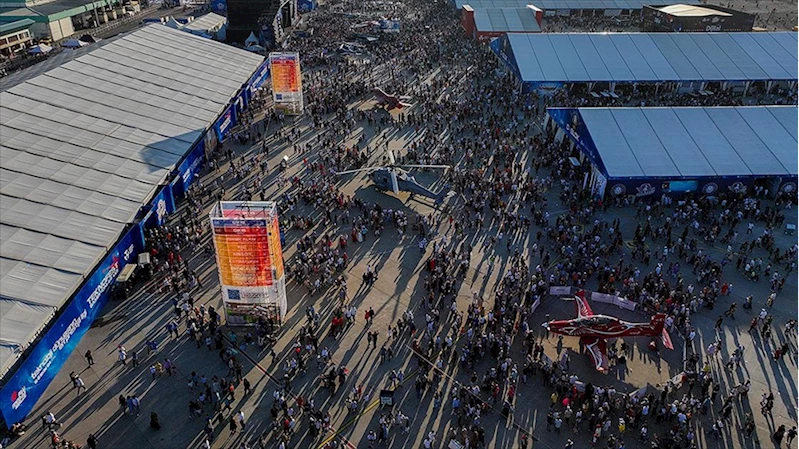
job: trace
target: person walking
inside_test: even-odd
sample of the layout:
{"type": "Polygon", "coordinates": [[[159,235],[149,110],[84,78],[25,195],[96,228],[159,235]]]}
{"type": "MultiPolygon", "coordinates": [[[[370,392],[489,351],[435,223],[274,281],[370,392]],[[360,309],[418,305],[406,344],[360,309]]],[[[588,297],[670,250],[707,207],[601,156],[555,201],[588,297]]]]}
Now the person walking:
{"type": "Polygon", "coordinates": [[[79,375],[75,375],[74,379],[73,380],[74,385],[77,390],[77,395],[79,396],[82,390],[87,392],[87,388],[84,381],[83,380],[79,375]]]}
{"type": "Polygon", "coordinates": [[[773,438],[778,446],[780,446],[782,442],[782,440],[786,432],[786,426],[784,425],[780,425],[774,433],[773,438]]]}
{"type": "Polygon", "coordinates": [[[786,432],[786,442],[789,447],[790,447],[792,442],[797,436],[797,426],[794,426],[786,432]]]}
{"type": "Polygon", "coordinates": [[[237,424],[234,416],[232,414],[229,419],[229,424],[230,434],[233,435],[237,433],[237,424]]]}
{"type": "Polygon", "coordinates": [[[236,414],[236,416],[238,423],[241,427],[242,431],[245,430],[246,423],[245,420],[245,415],[242,409],[236,414]]]}
{"type": "Polygon", "coordinates": [[[124,367],[125,366],[126,366],[127,355],[127,351],[125,349],[122,345],[118,345],[118,359],[124,367]]]}
{"type": "Polygon", "coordinates": [[[95,364],[91,350],[87,350],[83,357],[85,357],[87,361],[89,366],[91,366],[95,364]]]}

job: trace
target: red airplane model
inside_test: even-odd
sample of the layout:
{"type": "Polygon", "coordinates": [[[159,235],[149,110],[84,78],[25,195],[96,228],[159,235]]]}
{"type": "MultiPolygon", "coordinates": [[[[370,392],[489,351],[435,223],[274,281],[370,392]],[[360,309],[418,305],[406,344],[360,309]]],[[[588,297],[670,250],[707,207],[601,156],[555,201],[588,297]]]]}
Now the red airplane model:
{"type": "Polygon", "coordinates": [[[581,290],[576,293],[574,300],[577,308],[577,318],[569,320],[553,320],[542,325],[550,331],[557,334],[580,337],[580,341],[588,350],[592,358],[592,362],[598,371],[607,373],[608,361],[606,350],[606,338],[644,336],[661,337],[662,342],[669,350],[674,348],[668,332],[664,328],[666,314],[660,313],[654,315],[649,323],[630,323],[611,316],[594,314],[585,297],[585,291],[581,290]]]}
{"type": "Polygon", "coordinates": [[[374,94],[377,99],[377,104],[381,106],[385,106],[387,110],[395,109],[401,109],[404,107],[409,107],[413,105],[406,103],[405,104],[402,100],[410,97],[399,97],[395,95],[391,95],[379,88],[374,88],[374,94]]]}

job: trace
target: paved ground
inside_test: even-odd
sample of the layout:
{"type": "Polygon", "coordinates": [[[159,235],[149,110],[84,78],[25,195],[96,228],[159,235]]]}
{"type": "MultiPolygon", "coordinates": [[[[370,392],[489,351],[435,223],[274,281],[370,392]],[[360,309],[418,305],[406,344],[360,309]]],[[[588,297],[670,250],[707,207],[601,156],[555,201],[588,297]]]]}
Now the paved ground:
{"type": "MultiPolygon", "coordinates": [[[[348,303],[356,305],[360,313],[354,325],[336,340],[326,334],[335,299],[332,291],[313,296],[294,282],[287,284],[290,306],[289,318],[273,348],[278,355],[273,361],[268,348],[247,347],[245,375],[253,384],[253,393],[243,398],[239,388],[233,411],[243,410],[249,419],[245,430],[232,436],[225,426],[217,426],[213,448],[236,448],[270,430],[271,396],[284,372],[281,365],[305,320],[303,311],[312,304],[323,316],[322,344],[332,351],[334,364],[345,364],[351,373],[344,387],[331,396],[319,383],[320,369],[312,361],[306,374],[293,381],[293,394],[314,398],[317,405],[331,413],[334,432],[321,439],[311,439],[304,421],[290,447],[315,448],[334,438],[349,447],[368,447],[364,436],[389,409],[379,405],[376,398],[390,371],[402,368],[406,383],[395,393],[396,407],[411,418],[411,431],[406,434],[392,428],[390,447],[420,447],[429,430],[437,431],[436,448],[446,447],[443,439],[451,425],[448,394],[455,381],[467,382],[468,374],[453,366],[444,367],[446,374],[434,388],[418,398],[413,388],[416,363],[411,361],[407,337],[394,342],[395,358],[380,365],[376,349],[365,347],[365,332],[379,331],[379,345],[386,341],[386,328],[411,308],[419,321],[425,315],[421,300],[424,279],[423,256],[412,233],[399,237],[390,229],[380,237],[369,235],[363,243],[348,246],[351,262],[346,271],[349,288],[348,303]],[[358,384],[372,397],[355,416],[346,412],[342,399],[358,384]],[[367,264],[379,271],[379,280],[370,288],[358,287],[367,264]],[[361,314],[371,306],[378,314],[368,328],[361,314]],[[433,390],[440,391],[445,399],[440,409],[434,409],[433,390]]],[[[187,340],[171,340],[163,330],[172,309],[169,299],[149,284],[140,287],[130,300],[109,303],[101,320],[86,335],[30,417],[31,431],[10,446],[16,448],[47,448],[46,433],[40,430],[38,417],[51,410],[64,424],[61,431],[67,439],[84,442],[89,433],[98,434],[101,448],[199,448],[203,419],[189,420],[188,401],[197,395],[187,386],[189,373],[226,376],[228,370],[216,354],[187,340]],[[142,401],[142,416],[123,415],[116,398],[120,395],[138,394],[142,401]],[[168,357],[178,365],[177,375],[152,378],[146,369],[150,364],[168,357]],[[120,366],[115,359],[117,344],[141,353],[140,367],[120,366]],[[70,370],[81,374],[89,389],[78,397],[67,377],[70,370]],[[148,427],[150,411],[158,412],[163,428],[156,432],[148,427]],[[161,342],[157,353],[148,356],[143,342],[154,339],[161,342]],[[89,368],[81,355],[90,348],[97,363],[89,368]]],[[[751,284],[729,266],[723,281],[734,283],[733,295],[721,299],[714,311],[702,310],[691,319],[699,330],[694,345],[697,352],[717,338],[724,340],[721,362],[738,342],[746,347],[744,366],[727,374],[718,362],[713,368],[725,391],[748,378],[753,383],[749,399],[736,405],[734,417],[737,426],[746,411],[755,410],[758,440],[745,440],[737,427],[726,428],[720,441],[708,436],[709,416],[699,420],[697,435],[701,448],[737,448],[772,447],[768,436],[778,424],[796,424],[797,388],[796,337],[791,338],[792,355],[777,364],[769,358],[773,343],[765,344],[746,332],[752,312],[740,309],[735,320],[726,319],[719,334],[713,329],[716,318],[733,300],[741,304],[746,295],[753,294],[759,311],[769,290],[765,282],[751,284]],[[757,405],[761,391],[774,391],[777,398],[772,419],[759,415],[757,405]]],[[[547,356],[554,359],[563,351],[571,351],[571,371],[597,385],[613,385],[621,392],[631,392],[648,383],[657,387],[681,371],[683,352],[678,350],[654,354],[645,347],[646,339],[630,339],[631,349],[626,368],[616,368],[605,376],[594,371],[574,340],[542,336],[547,356]]],[[[533,447],[561,448],[569,436],[576,440],[580,449],[588,447],[585,431],[577,436],[546,431],[544,418],[551,391],[537,377],[519,387],[516,407],[507,421],[495,410],[481,420],[492,448],[517,448],[521,432],[532,433],[537,440],[533,447]]],[[[472,266],[458,292],[460,310],[466,309],[474,290],[481,291],[489,302],[498,276],[503,274],[509,259],[504,245],[483,251],[484,232],[466,236],[475,243],[472,266]]],[[[426,215],[434,211],[429,201],[379,193],[360,176],[339,182],[344,192],[392,209],[403,208],[426,215]]],[[[193,292],[200,302],[219,307],[218,278],[211,259],[198,255],[190,258],[190,265],[200,273],[203,287],[193,292]]],[[[797,316],[797,275],[793,272],[772,310],[777,327],[797,316]]],[[[536,333],[547,318],[573,318],[574,305],[549,296],[529,321],[536,333]]],[[[301,168],[302,159],[292,155],[285,140],[270,142],[270,168],[286,154],[292,163],[289,173],[308,176],[301,168]]],[[[633,210],[612,209],[596,218],[620,219],[625,237],[630,238],[637,224],[633,210]]],[[[594,310],[632,321],[647,321],[648,317],[595,303],[594,310]]],[[[409,128],[389,132],[391,148],[401,149],[416,135],[409,128]]],[[[558,200],[559,186],[546,193],[552,215],[568,213],[558,200]]],[[[291,259],[301,231],[286,231],[285,259],[291,259]]],[[[797,237],[777,235],[778,246],[785,248],[795,243],[797,237]]],[[[433,173],[418,173],[416,179],[425,184],[437,184],[433,173]]],[[[447,221],[436,230],[436,238],[452,237],[447,221]]],[[[529,252],[529,235],[514,243],[522,252],[529,252]]],[[[521,362],[521,343],[517,337],[513,347],[513,356],[521,362]]],[[[627,448],[648,448],[631,435],[627,448]]],[[[720,259],[726,248],[703,247],[720,259]]],[[[318,216],[318,212],[302,207],[294,213],[318,216]]],[[[229,186],[227,199],[232,199],[241,186],[229,186]]],[[[787,222],[797,222],[795,211],[786,211],[787,222]]],[[[303,142],[312,133],[303,122],[303,142]]],[[[363,130],[371,140],[376,131],[368,126],[363,130]]],[[[696,279],[687,268],[683,270],[688,282],[696,279]]],[[[683,345],[682,337],[672,335],[678,349],[683,345]]],[[[531,266],[541,262],[538,256],[530,256],[531,266]]],[[[782,341],[783,333],[775,330],[774,340],[782,341]]],[[[238,154],[252,149],[236,145],[238,154]]],[[[274,183],[268,192],[280,193],[274,183]]],[[[215,174],[205,174],[206,185],[215,174]]],[[[350,105],[371,108],[372,103],[350,105]]],[[[268,179],[272,183],[278,175],[273,172],[268,179]]],[[[479,375],[488,366],[477,367],[479,375]]],[[[276,447],[274,438],[267,447],[276,447]]],[[[461,200],[452,198],[453,207],[461,200]]]]}
{"type": "MultiPolygon", "coordinates": [[[[191,396],[186,377],[193,371],[209,376],[228,374],[218,355],[183,339],[172,341],[163,329],[171,309],[168,299],[147,284],[127,301],[108,304],[102,322],[91,329],[31,415],[32,430],[11,447],[37,448],[48,445],[37,418],[50,410],[63,422],[64,437],[84,442],[90,431],[98,435],[103,448],[170,448],[199,447],[203,424],[201,419],[189,420],[187,405],[191,396]],[[179,374],[152,379],[147,371],[148,363],[167,357],[176,362],[179,374]],[[143,401],[141,417],[122,415],[116,397],[136,393],[143,401]],[[116,361],[115,348],[119,344],[140,352],[143,360],[138,368],[120,366],[116,361]],[[89,391],[77,397],[66,374],[73,370],[82,374],[89,391]],[[156,355],[147,356],[142,343],[152,338],[163,340],[156,355]],[[155,432],[147,426],[150,411],[158,411],[164,429],[155,432]],[[91,348],[98,363],[89,368],[81,355],[91,348]]],[[[320,386],[317,377],[321,371],[311,362],[308,373],[294,381],[294,393],[315,398],[317,404],[330,411],[336,432],[333,436],[353,447],[366,447],[363,436],[387,410],[372,400],[354,418],[340,404],[351,387],[359,384],[376,399],[390,369],[404,369],[407,384],[397,392],[397,407],[412,418],[412,433],[392,432],[391,447],[420,447],[425,434],[432,429],[445,436],[451,421],[446,393],[455,380],[465,381],[467,376],[450,366],[439,387],[446,397],[441,410],[433,410],[430,390],[420,399],[413,391],[414,364],[409,363],[407,339],[395,344],[397,353],[393,360],[379,366],[376,349],[365,347],[364,338],[367,328],[360,314],[355,324],[338,341],[328,336],[321,343],[332,350],[334,364],[345,364],[351,373],[345,387],[332,396],[320,386]]],[[[362,312],[372,306],[378,315],[368,330],[380,332],[380,345],[386,340],[386,328],[410,308],[420,317],[421,255],[415,237],[407,235],[399,239],[388,233],[378,239],[371,235],[363,243],[350,246],[352,264],[347,269],[351,302],[362,312]],[[379,280],[370,289],[357,288],[367,263],[379,271],[379,280]]],[[[720,364],[714,367],[726,389],[748,377],[753,385],[749,402],[737,409],[737,420],[750,408],[756,409],[761,390],[779,392],[773,418],[767,421],[757,412],[758,436],[764,440],[776,424],[796,422],[796,355],[778,363],[771,361],[763,344],[746,332],[751,314],[741,310],[735,321],[726,320],[720,335],[712,330],[718,311],[703,310],[693,319],[699,330],[696,347],[703,347],[716,338],[724,339],[726,349],[740,343],[747,347],[744,367],[733,373],[723,373],[720,364]]],[[[274,348],[279,358],[273,362],[267,351],[252,347],[246,350],[248,361],[246,376],[253,384],[255,392],[235,404],[235,410],[244,410],[250,420],[246,430],[232,437],[224,426],[218,426],[214,447],[233,447],[268,430],[272,391],[277,387],[271,376],[282,377],[281,361],[305,320],[303,310],[312,303],[321,313],[326,328],[333,302],[332,294],[310,296],[304,288],[291,282],[288,287],[290,306],[289,319],[274,348]]],[[[631,339],[632,348],[627,369],[617,369],[604,376],[593,371],[574,340],[566,337],[560,345],[555,337],[544,340],[548,357],[555,358],[560,350],[571,352],[571,370],[593,384],[611,384],[624,393],[649,383],[658,387],[681,370],[682,351],[666,351],[659,357],[645,348],[646,341],[631,339]]],[[[541,440],[536,447],[560,448],[568,435],[545,431],[545,406],[549,393],[536,377],[519,388],[519,400],[510,420],[506,421],[493,412],[482,420],[493,448],[515,448],[520,428],[541,440]]],[[[493,267],[480,252],[458,294],[464,308],[474,290],[485,291],[488,298],[507,258],[504,247],[496,250],[498,258],[493,267]]],[[[426,214],[432,210],[429,204],[382,194],[357,179],[345,183],[344,190],[389,208],[406,207],[426,214]]],[[[203,288],[195,293],[203,302],[219,306],[216,272],[202,256],[195,256],[190,264],[201,269],[203,288]]],[[[748,283],[731,270],[728,280],[736,285],[732,297],[723,299],[717,309],[725,310],[730,301],[741,303],[747,294],[753,294],[761,304],[767,293],[767,285],[748,283]]],[[[796,316],[796,277],[794,273],[773,309],[776,325],[796,316]]],[[[574,317],[573,305],[549,297],[530,321],[536,331],[549,314],[553,319],[574,317]]],[[[757,446],[730,427],[721,441],[707,441],[700,431],[701,447],[749,448],[757,446]]],[[[620,217],[625,235],[631,234],[636,224],[631,210],[610,210],[605,217],[620,217]]],[[[597,303],[594,311],[612,314],[633,321],[646,321],[646,317],[597,303]]],[[[326,440],[312,440],[304,426],[291,442],[298,447],[315,447],[326,440]]],[[[286,258],[291,258],[300,231],[287,231],[286,258]]],[[[778,235],[780,246],[787,246],[796,238],[778,235]]],[[[557,205],[557,191],[548,193],[550,204],[557,205]]],[[[420,182],[433,182],[432,174],[420,174],[420,182]]],[[[446,235],[449,225],[445,223],[438,231],[438,237],[446,235]]],[[[628,447],[646,447],[631,438],[628,447]]],[[[275,161],[288,151],[272,153],[275,161]]],[[[677,348],[683,339],[674,335],[677,348]]],[[[444,447],[440,436],[435,447],[444,447]]],[[[782,332],[775,332],[775,339],[782,339],[782,332]]],[[[402,146],[403,142],[394,140],[391,145],[402,146]]],[[[518,340],[513,349],[521,350],[518,340]]]]}

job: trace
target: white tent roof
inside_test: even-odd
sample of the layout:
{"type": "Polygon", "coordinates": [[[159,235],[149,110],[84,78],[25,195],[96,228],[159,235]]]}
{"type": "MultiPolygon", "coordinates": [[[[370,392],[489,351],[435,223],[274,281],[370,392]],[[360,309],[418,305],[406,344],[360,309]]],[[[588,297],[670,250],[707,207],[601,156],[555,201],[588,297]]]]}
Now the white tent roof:
{"type": "Polygon", "coordinates": [[[525,33],[540,32],[541,30],[535,17],[535,13],[532,9],[526,8],[476,8],[474,11],[474,18],[477,30],[483,32],[518,32],[525,33]]]}
{"type": "Polygon", "coordinates": [[[796,106],[758,106],[754,107],[659,107],[637,108],[579,108],[580,114],[610,178],[641,177],[692,178],[699,177],[764,176],[797,176],[798,153],[797,124],[798,117],[796,106]]]}
{"type": "Polygon", "coordinates": [[[212,13],[208,13],[190,22],[183,26],[183,29],[198,32],[212,32],[217,30],[223,26],[227,22],[227,18],[218,14],[212,13]]]}
{"type": "MultiPolygon", "coordinates": [[[[468,5],[475,9],[480,8],[522,8],[528,5],[533,5],[543,10],[576,10],[587,9],[610,10],[618,10],[627,9],[640,10],[643,6],[651,4],[650,0],[453,0],[457,9],[461,9],[464,5],[468,5]]],[[[686,1],[679,1],[680,4],[698,4],[699,0],[688,0],[686,1]]]]}
{"type": "Polygon", "coordinates": [[[532,34],[510,33],[498,39],[508,39],[515,61],[517,71],[524,82],[619,82],[793,80],[797,79],[797,34],[792,32],[743,33],[608,33],[532,34]]]}
{"type": "Polygon", "coordinates": [[[713,16],[732,17],[732,14],[723,11],[700,6],[698,5],[675,4],[662,7],[655,7],[658,11],[678,17],[700,17],[713,16]]]}
{"type": "Polygon", "coordinates": [[[42,63],[0,79],[0,161],[0,334],[0,374],[7,370],[23,350],[47,324],[57,310],[63,306],[117,240],[143,204],[147,203],[203,132],[218,117],[264,59],[249,52],[158,25],[149,25],[136,31],[55,56],[42,63]]]}

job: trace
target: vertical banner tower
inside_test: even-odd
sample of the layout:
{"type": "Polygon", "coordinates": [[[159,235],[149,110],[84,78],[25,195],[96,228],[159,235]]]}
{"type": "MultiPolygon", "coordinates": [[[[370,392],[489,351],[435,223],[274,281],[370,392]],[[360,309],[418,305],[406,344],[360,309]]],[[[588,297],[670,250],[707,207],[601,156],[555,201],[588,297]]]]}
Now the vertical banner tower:
{"type": "Polygon", "coordinates": [[[291,115],[301,115],[304,107],[303,100],[302,79],[299,54],[296,52],[271,52],[269,56],[271,71],[272,83],[273,101],[275,110],[284,114],[291,115]]]}
{"type": "Polygon", "coordinates": [[[254,325],[261,317],[276,323],[281,323],[286,316],[287,308],[285,281],[277,208],[275,202],[255,202],[223,201],[214,206],[210,213],[210,217],[223,301],[228,325],[238,326],[254,325]]]}

